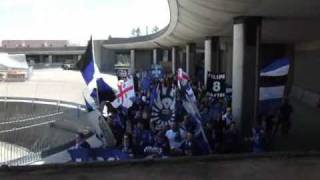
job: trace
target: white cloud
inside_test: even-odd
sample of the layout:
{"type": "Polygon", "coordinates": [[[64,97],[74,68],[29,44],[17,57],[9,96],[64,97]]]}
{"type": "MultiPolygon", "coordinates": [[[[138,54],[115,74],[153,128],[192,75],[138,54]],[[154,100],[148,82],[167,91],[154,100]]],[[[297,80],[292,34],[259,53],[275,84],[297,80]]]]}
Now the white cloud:
{"type": "Polygon", "coordinates": [[[0,0],[0,29],[0,39],[58,39],[81,40],[87,40],[92,33],[97,39],[106,39],[110,33],[113,37],[126,36],[130,36],[131,28],[140,27],[145,32],[144,28],[148,25],[150,30],[152,26],[156,25],[162,28],[168,24],[169,20],[169,12],[167,0],[79,0],[0,0]]]}

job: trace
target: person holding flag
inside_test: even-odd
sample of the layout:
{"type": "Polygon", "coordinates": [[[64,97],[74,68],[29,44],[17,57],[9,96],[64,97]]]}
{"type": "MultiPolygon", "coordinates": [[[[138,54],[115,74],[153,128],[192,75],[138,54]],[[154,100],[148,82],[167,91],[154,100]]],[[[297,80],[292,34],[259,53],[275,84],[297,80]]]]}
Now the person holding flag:
{"type": "Polygon", "coordinates": [[[198,142],[203,142],[201,146],[202,150],[202,152],[208,152],[208,153],[212,152],[212,151],[207,138],[204,132],[202,123],[201,118],[201,116],[196,104],[197,104],[195,95],[189,83],[189,78],[188,74],[184,72],[181,68],[178,69],[177,80],[178,86],[181,92],[182,96],[182,103],[184,108],[191,118],[192,120],[196,122],[197,126],[196,130],[195,131],[195,137],[200,141],[198,142]]]}
{"type": "Polygon", "coordinates": [[[107,123],[103,120],[102,115],[102,108],[99,106],[107,101],[113,102],[116,97],[114,92],[110,85],[106,83],[102,77],[100,72],[96,64],[95,60],[93,42],[92,38],[91,36],[85,52],[82,56],[80,60],[76,63],[76,67],[80,70],[82,76],[87,86],[87,94],[84,94],[85,101],[86,105],[88,111],[93,110],[99,114],[99,118],[95,119],[89,119],[95,128],[96,132],[95,132],[99,140],[105,145],[112,145],[114,142],[114,140],[108,141],[114,137],[107,123]]]}

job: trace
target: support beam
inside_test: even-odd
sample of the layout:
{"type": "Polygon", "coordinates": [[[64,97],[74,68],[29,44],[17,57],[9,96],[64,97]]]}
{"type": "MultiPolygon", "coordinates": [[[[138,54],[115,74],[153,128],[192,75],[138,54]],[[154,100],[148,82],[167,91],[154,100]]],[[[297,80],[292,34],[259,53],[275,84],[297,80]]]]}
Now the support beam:
{"type": "Polygon", "coordinates": [[[189,74],[190,74],[190,44],[187,44],[186,47],[186,62],[185,60],[186,64],[186,73],[189,74]]]}
{"type": "Polygon", "coordinates": [[[52,64],[53,60],[51,59],[53,59],[52,55],[48,55],[48,63],[51,64],[52,64]]]}
{"type": "Polygon", "coordinates": [[[176,66],[176,47],[172,47],[172,52],[171,53],[172,57],[171,61],[172,59],[172,74],[175,74],[176,66]]]}
{"type": "Polygon", "coordinates": [[[210,71],[217,73],[221,71],[221,62],[220,43],[220,38],[218,37],[208,37],[205,41],[205,51],[204,78],[205,85],[207,85],[207,73],[210,71]]]}
{"type": "Polygon", "coordinates": [[[204,85],[207,86],[207,76],[209,71],[210,73],[211,69],[212,53],[212,40],[211,38],[207,38],[205,41],[205,45],[204,49],[205,51],[204,68],[204,85]]]}
{"type": "Polygon", "coordinates": [[[168,51],[167,49],[163,51],[163,56],[162,61],[164,62],[168,62],[169,56],[169,49],[168,51]]]}
{"type": "Polygon", "coordinates": [[[191,79],[194,75],[195,77],[195,68],[196,52],[196,45],[193,43],[191,43],[186,45],[186,72],[190,75],[191,79]]]}
{"type": "Polygon", "coordinates": [[[233,38],[233,73],[232,86],[233,90],[232,97],[232,110],[233,118],[237,123],[239,125],[242,135],[246,136],[250,135],[253,126],[257,118],[259,93],[259,68],[260,50],[261,28],[261,17],[239,17],[234,19],[233,38]]]}
{"type": "Polygon", "coordinates": [[[179,51],[179,59],[178,63],[177,68],[182,68],[185,72],[186,70],[186,69],[184,61],[184,54],[183,50],[179,49],[178,53],[179,51]]]}
{"type": "Polygon", "coordinates": [[[153,49],[153,64],[157,64],[157,49],[153,49]]]}
{"type": "Polygon", "coordinates": [[[135,69],[135,50],[130,50],[130,65],[131,69],[130,67],[131,71],[130,69],[132,75],[133,73],[134,75],[135,69]]]}
{"type": "Polygon", "coordinates": [[[44,63],[44,56],[43,55],[39,55],[39,61],[40,63],[44,63]]]}

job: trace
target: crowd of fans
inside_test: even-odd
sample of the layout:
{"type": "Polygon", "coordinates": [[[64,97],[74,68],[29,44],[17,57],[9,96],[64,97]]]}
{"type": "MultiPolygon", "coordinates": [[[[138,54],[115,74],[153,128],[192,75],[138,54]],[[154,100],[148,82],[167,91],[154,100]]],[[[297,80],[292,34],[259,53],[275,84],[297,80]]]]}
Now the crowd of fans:
{"type": "Polygon", "coordinates": [[[201,125],[205,136],[205,140],[198,139],[200,135],[195,132],[197,128],[197,124],[189,114],[183,109],[181,94],[176,90],[176,103],[175,120],[160,128],[156,128],[151,119],[152,104],[151,99],[151,88],[157,86],[162,86],[177,89],[177,83],[174,77],[167,77],[160,80],[153,80],[150,85],[150,90],[142,90],[139,83],[136,83],[136,98],[132,106],[128,109],[123,108],[110,110],[112,114],[104,119],[109,125],[116,140],[116,148],[120,149],[135,158],[163,158],[173,156],[189,156],[204,155],[214,153],[234,153],[246,151],[257,152],[255,153],[271,150],[275,134],[280,126],[282,134],[287,134],[290,126],[290,116],[292,108],[288,101],[284,103],[276,114],[272,112],[260,115],[250,135],[240,135],[239,126],[232,118],[231,97],[227,95],[223,98],[213,98],[211,94],[207,92],[203,85],[200,82],[192,83],[192,89],[197,100],[197,104],[201,117],[201,125]]]}

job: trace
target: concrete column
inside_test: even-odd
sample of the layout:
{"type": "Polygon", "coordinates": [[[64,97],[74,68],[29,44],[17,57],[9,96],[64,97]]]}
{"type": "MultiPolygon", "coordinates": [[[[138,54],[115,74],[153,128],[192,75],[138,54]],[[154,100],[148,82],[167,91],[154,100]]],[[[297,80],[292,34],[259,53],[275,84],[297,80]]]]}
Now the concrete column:
{"type": "Polygon", "coordinates": [[[130,62],[131,70],[131,74],[134,74],[135,70],[135,50],[130,50],[130,62]]]}
{"type": "Polygon", "coordinates": [[[233,90],[232,97],[232,110],[233,118],[237,123],[242,133],[242,135],[246,136],[250,135],[251,131],[256,119],[257,115],[258,108],[259,86],[259,68],[260,50],[261,28],[261,18],[257,17],[239,17],[234,19],[233,38],[233,73],[232,86],[233,90]]]}
{"type": "Polygon", "coordinates": [[[44,62],[44,56],[43,55],[39,55],[39,62],[42,63],[44,62]]]}
{"type": "Polygon", "coordinates": [[[208,71],[211,71],[217,73],[221,71],[221,66],[220,39],[219,37],[208,37],[205,41],[205,54],[204,75],[204,81],[206,86],[207,84],[207,75],[208,71]]]}
{"type": "Polygon", "coordinates": [[[172,47],[172,54],[171,52],[172,58],[172,74],[175,74],[176,64],[176,47],[172,47]]]}
{"type": "Polygon", "coordinates": [[[51,64],[52,64],[53,60],[52,61],[53,57],[52,55],[48,55],[48,63],[51,64]]]}
{"type": "Polygon", "coordinates": [[[157,64],[157,49],[153,49],[153,64],[157,64]]]}
{"type": "Polygon", "coordinates": [[[190,76],[192,78],[194,76],[195,70],[196,47],[194,43],[191,43],[186,45],[186,71],[190,76]]]}
{"type": "Polygon", "coordinates": [[[188,43],[186,46],[186,62],[185,60],[186,66],[186,73],[189,74],[190,74],[190,46],[188,43]]]}
{"type": "Polygon", "coordinates": [[[186,70],[186,69],[184,61],[184,53],[182,49],[179,49],[179,62],[177,66],[179,66],[176,68],[182,68],[185,72],[186,70]]]}
{"type": "Polygon", "coordinates": [[[209,38],[205,40],[205,45],[204,49],[205,51],[204,68],[204,83],[206,87],[207,85],[207,76],[209,71],[211,71],[211,67],[212,55],[212,40],[213,39],[209,38]]]}
{"type": "Polygon", "coordinates": [[[164,51],[162,61],[164,62],[168,62],[169,56],[169,50],[164,50],[163,53],[164,51]]]}
{"type": "Polygon", "coordinates": [[[73,55],[73,62],[76,63],[78,58],[78,56],[77,55],[73,55]]]}

